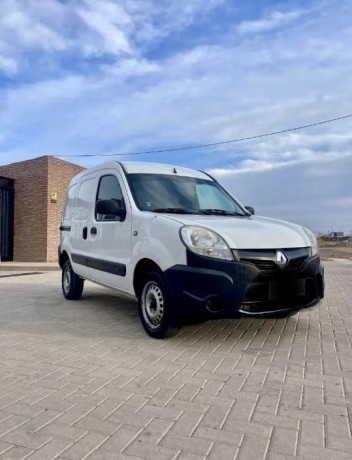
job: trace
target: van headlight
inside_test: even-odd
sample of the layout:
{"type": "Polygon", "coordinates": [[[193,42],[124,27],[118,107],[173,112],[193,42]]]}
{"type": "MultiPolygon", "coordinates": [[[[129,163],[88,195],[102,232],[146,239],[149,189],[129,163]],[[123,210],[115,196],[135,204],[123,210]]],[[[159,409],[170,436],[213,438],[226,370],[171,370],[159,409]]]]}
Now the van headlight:
{"type": "Polygon", "coordinates": [[[193,226],[185,226],[181,228],[180,235],[182,241],[189,250],[203,256],[225,260],[233,260],[234,258],[231,250],[223,238],[213,231],[203,227],[193,226]]]}
{"type": "Polygon", "coordinates": [[[310,242],[311,250],[311,257],[315,256],[319,253],[319,249],[317,239],[314,234],[313,232],[308,229],[303,227],[303,229],[308,237],[310,242]]]}

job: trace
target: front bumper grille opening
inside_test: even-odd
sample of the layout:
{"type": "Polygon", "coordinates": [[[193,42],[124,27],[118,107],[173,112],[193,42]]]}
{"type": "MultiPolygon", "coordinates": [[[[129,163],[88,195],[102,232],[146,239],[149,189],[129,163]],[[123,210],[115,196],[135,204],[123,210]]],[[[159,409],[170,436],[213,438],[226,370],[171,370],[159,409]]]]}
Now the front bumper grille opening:
{"type": "Polygon", "coordinates": [[[241,259],[241,261],[253,264],[258,270],[265,274],[272,275],[273,275],[279,272],[279,269],[275,262],[270,260],[261,260],[241,259]]]}
{"type": "Polygon", "coordinates": [[[292,271],[299,271],[302,267],[304,263],[308,258],[308,256],[303,256],[301,257],[300,257],[290,260],[287,267],[287,270],[292,271]]]}
{"type": "Polygon", "coordinates": [[[312,296],[310,295],[315,295],[315,285],[313,279],[309,278],[310,279],[306,279],[305,286],[305,295],[312,296]]]}
{"type": "Polygon", "coordinates": [[[245,293],[245,295],[243,301],[246,302],[266,301],[268,297],[268,288],[267,283],[252,283],[247,289],[245,293]]]}
{"type": "Polygon", "coordinates": [[[276,304],[291,306],[308,303],[314,299],[317,295],[314,279],[310,278],[303,278],[301,279],[297,279],[281,281],[272,281],[251,283],[247,288],[243,300],[242,299],[243,304],[276,304]]]}

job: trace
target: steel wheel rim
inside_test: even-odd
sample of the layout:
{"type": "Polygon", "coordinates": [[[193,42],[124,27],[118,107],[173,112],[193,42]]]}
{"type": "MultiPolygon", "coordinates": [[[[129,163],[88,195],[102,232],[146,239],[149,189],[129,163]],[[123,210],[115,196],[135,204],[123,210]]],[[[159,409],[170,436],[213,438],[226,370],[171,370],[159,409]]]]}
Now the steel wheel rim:
{"type": "Polygon", "coordinates": [[[163,319],[164,315],[164,298],[163,293],[161,289],[157,283],[150,281],[144,286],[142,294],[142,311],[144,319],[148,325],[152,329],[157,329],[160,325],[163,319]]]}
{"type": "Polygon", "coordinates": [[[64,270],[63,277],[63,286],[64,292],[67,294],[69,292],[71,284],[71,272],[69,267],[67,265],[64,270]]]}

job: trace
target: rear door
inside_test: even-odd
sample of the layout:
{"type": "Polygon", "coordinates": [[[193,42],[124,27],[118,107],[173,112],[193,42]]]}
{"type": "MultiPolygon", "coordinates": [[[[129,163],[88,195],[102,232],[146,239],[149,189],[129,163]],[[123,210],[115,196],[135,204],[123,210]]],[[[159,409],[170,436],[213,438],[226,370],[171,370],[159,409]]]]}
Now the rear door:
{"type": "Polygon", "coordinates": [[[96,281],[105,285],[129,292],[130,290],[130,271],[131,249],[132,223],[132,217],[131,208],[125,188],[118,170],[103,170],[99,172],[97,192],[95,200],[95,203],[100,200],[115,200],[120,208],[125,210],[126,214],[124,218],[114,216],[97,214],[95,211],[95,204],[92,214],[92,223],[88,234],[90,250],[90,256],[89,263],[91,271],[91,278],[96,281]]]}
{"type": "Polygon", "coordinates": [[[73,269],[79,276],[90,278],[89,258],[90,254],[89,230],[92,225],[92,215],[95,197],[97,182],[97,177],[95,173],[82,177],[78,190],[73,212],[71,214],[70,245],[70,252],[73,269]]]}

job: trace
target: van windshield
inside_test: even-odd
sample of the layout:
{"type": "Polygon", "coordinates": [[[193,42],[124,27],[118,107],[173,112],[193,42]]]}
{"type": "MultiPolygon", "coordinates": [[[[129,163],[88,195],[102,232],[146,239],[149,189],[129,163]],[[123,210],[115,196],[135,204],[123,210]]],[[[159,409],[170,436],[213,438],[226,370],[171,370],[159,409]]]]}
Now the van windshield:
{"type": "Polygon", "coordinates": [[[230,215],[244,216],[248,215],[241,205],[236,202],[221,186],[214,181],[210,180],[176,175],[146,174],[128,174],[127,177],[133,197],[138,208],[143,211],[166,212],[168,213],[230,215]]]}

